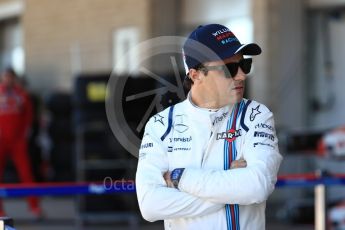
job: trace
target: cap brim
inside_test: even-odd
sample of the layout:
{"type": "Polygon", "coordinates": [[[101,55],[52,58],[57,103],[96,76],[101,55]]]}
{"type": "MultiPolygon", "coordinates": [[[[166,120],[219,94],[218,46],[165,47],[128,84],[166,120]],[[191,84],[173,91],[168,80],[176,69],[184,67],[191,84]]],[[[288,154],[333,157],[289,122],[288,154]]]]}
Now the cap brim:
{"type": "Polygon", "coordinates": [[[255,43],[251,43],[247,44],[244,44],[239,47],[236,51],[235,54],[239,53],[240,52],[244,55],[257,55],[261,54],[262,50],[261,50],[260,46],[255,43]]]}

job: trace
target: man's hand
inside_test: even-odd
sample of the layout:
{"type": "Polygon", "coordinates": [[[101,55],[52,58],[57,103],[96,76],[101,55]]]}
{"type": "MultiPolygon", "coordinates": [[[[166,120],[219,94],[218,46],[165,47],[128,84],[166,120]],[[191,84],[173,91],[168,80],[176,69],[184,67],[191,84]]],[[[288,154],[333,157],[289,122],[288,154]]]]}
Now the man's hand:
{"type": "Polygon", "coordinates": [[[167,185],[167,187],[174,188],[174,186],[170,178],[172,177],[170,176],[171,172],[169,171],[168,171],[164,173],[163,176],[167,185]]]}
{"type": "Polygon", "coordinates": [[[245,168],[247,165],[246,159],[245,161],[242,157],[238,160],[236,160],[231,163],[230,169],[243,168],[245,168]]]}

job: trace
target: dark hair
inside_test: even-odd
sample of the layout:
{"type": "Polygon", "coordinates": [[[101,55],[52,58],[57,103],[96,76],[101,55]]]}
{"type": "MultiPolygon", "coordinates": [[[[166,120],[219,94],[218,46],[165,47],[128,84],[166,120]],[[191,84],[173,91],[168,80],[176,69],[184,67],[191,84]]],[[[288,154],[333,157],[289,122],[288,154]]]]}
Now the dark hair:
{"type": "MultiPolygon", "coordinates": [[[[184,79],[183,84],[184,87],[187,92],[191,89],[191,87],[193,84],[194,83],[189,76],[189,74],[187,74],[184,79]]],[[[201,63],[197,65],[194,67],[190,69],[193,69],[203,71],[204,74],[207,75],[207,71],[208,70],[204,69],[204,65],[201,63]]]]}
{"type": "Polygon", "coordinates": [[[4,72],[8,73],[13,76],[16,77],[17,77],[17,75],[13,68],[11,67],[6,67],[4,71],[4,72]]]}

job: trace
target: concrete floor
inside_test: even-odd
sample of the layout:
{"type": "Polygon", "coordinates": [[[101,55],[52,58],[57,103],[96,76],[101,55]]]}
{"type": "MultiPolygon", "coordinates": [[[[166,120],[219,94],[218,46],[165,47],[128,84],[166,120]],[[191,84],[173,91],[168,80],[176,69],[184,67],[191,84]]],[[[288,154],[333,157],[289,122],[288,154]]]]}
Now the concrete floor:
{"type": "MultiPolygon", "coordinates": [[[[8,216],[13,218],[17,230],[72,230],[76,229],[95,230],[134,230],[138,229],[145,230],[159,230],[163,229],[163,222],[153,223],[148,223],[139,218],[137,227],[134,225],[130,226],[122,221],[122,223],[92,224],[85,224],[88,226],[78,227],[77,222],[78,213],[76,209],[76,199],[72,197],[44,197],[42,200],[42,205],[45,216],[43,220],[35,220],[33,216],[28,211],[26,203],[24,199],[8,199],[4,201],[5,209],[8,216]]],[[[299,230],[312,230],[313,226],[290,225],[285,223],[273,222],[267,220],[267,230],[286,230],[290,229],[299,230]]]]}

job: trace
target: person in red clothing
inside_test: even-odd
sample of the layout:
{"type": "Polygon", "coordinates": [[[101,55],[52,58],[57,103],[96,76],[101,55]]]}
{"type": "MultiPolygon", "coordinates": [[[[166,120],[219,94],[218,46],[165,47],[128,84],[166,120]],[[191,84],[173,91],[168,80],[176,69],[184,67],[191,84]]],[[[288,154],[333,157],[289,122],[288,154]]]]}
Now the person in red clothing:
{"type": "MultiPolygon", "coordinates": [[[[27,144],[28,136],[31,125],[33,115],[32,112],[32,105],[28,93],[18,84],[16,75],[12,68],[8,68],[1,74],[0,91],[0,180],[2,181],[7,158],[10,158],[13,162],[22,183],[31,183],[34,181],[27,148],[27,144]]],[[[38,197],[29,197],[28,202],[30,210],[35,217],[41,217],[42,213],[39,203],[38,197]]],[[[5,214],[1,200],[0,201],[0,216],[5,214]]]]}

